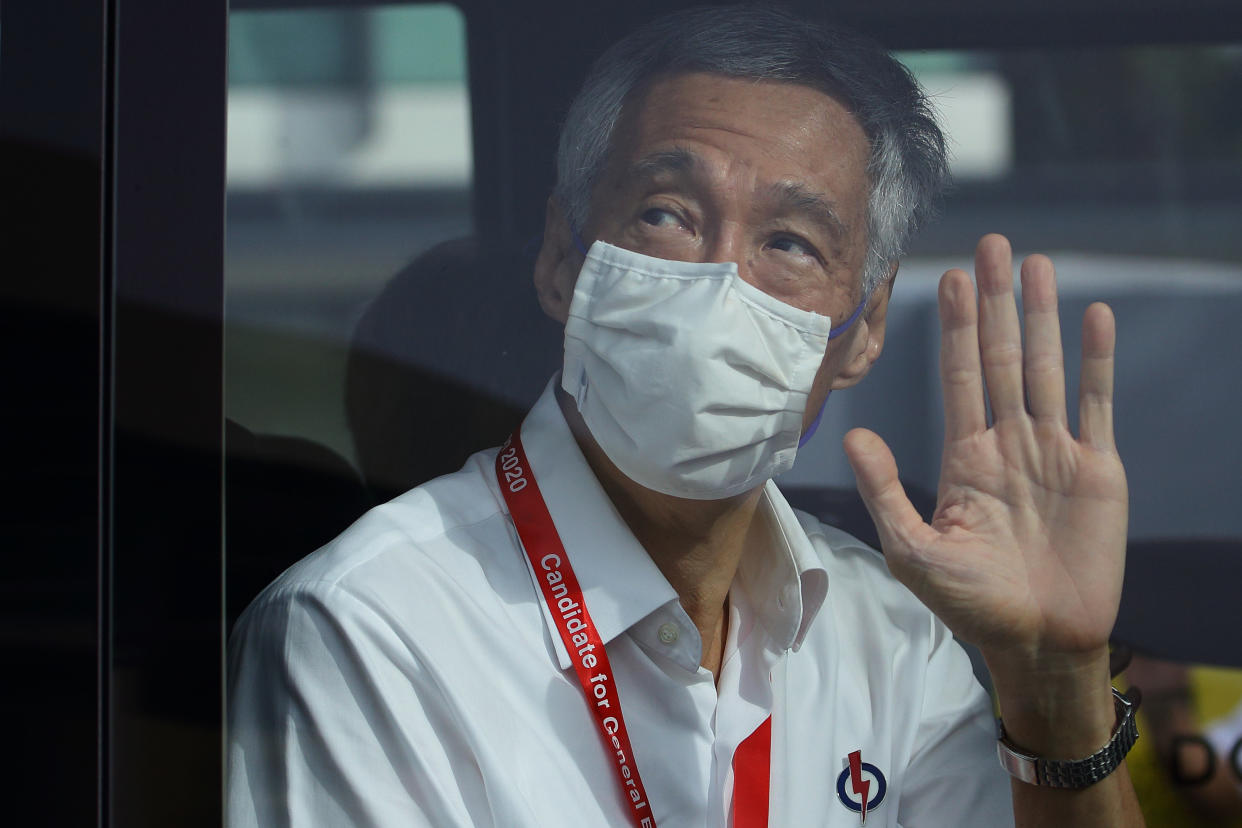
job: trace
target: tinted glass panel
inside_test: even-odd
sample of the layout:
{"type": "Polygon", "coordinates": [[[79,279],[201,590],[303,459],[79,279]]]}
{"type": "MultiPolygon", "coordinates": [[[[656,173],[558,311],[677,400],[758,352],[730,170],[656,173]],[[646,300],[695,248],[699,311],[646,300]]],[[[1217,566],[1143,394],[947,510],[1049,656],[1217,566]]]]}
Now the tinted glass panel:
{"type": "Polygon", "coordinates": [[[464,22],[460,12],[447,4],[329,9],[235,12],[231,17],[228,158],[226,404],[228,446],[230,607],[232,617],[269,578],[343,529],[370,501],[357,470],[358,456],[346,417],[345,380],[351,337],[367,303],[409,262],[434,243],[470,234],[473,224],[469,207],[472,165],[464,22]]]}
{"type": "MultiPolygon", "coordinates": [[[[936,488],[942,427],[936,367],[937,337],[935,282],[947,267],[966,267],[978,235],[991,231],[1008,234],[1018,253],[1047,252],[1058,266],[1067,353],[1077,354],[1078,323],[1089,301],[1108,300],[1119,317],[1117,438],[1131,486],[1133,537],[1242,536],[1242,514],[1234,506],[1242,444],[1232,413],[1242,404],[1236,381],[1242,331],[1232,320],[1242,311],[1242,132],[1242,114],[1234,102],[1242,95],[1242,49],[1236,45],[904,53],[900,55],[930,93],[949,136],[956,185],[945,200],[941,217],[916,238],[896,282],[884,357],[861,386],[831,398],[823,428],[785,482],[853,484],[839,447],[845,429],[866,424],[890,440],[905,478],[931,493],[936,488]]],[[[1071,382],[1076,383],[1076,359],[1070,359],[1071,382]]]]}

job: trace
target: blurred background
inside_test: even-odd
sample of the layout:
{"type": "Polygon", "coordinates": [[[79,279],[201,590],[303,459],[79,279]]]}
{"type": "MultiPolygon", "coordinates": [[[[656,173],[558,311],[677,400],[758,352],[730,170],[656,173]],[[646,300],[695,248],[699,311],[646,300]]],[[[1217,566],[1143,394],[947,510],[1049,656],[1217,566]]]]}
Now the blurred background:
{"type": "MultiPolygon", "coordinates": [[[[512,132],[481,140],[527,172],[511,180],[502,204],[480,204],[494,189],[477,180],[480,145],[474,132],[482,84],[470,82],[470,52],[491,47],[473,39],[466,15],[453,4],[367,6],[234,10],[229,17],[225,382],[225,415],[252,434],[302,439],[328,449],[360,476],[367,503],[458,467],[470,452],[501,441],[559,366],[559,332],[538,317],[529,279],[551,176],[555,126],[589,51],[583,48],[552,68],[534,60],[527,76],[507,78],[512,132]]],[[[959,34],[944,47],[899,48],[898,55],[927,90],[950,140],[954,183],[937,221],[915,240],[895,285],[885,356],[861,387],[833,396],[820,431],[781,483],[800,492],[853,489],[839,443],[848,428],[866,424],[890,441],[908,485],[934,493],[943,425],[937,378],[936,280],[947,267],[969,267],[974,243],[985,231],[1007,233],[1018,252],[1048,252],[1058,266],[1067,354],[1078,353],[1078,321],[1090,301],[1107,300],[1119,316],[1117,439],[1129,473],[1136,562],[1159,574],[1171,560],[1193,557],[1192,542],[1226,540],[1221,553],[1236,561],[1242,530],[1242,435],[1236,425],[1242,392],[1242,42],[1160,42],[1159,31],[1135,36],[1088,28],[1041,45],[1037,35],[991,48],[959,34]]],[[[1242,677],[1228,666],[1186,668],[1189,659],[1238,664],[1242,653],[1219,653],[1219,640],[1189,652],[1148,629],[1169,582],[1158,582],[1126,605],[1118,632],[1157,653],[1134,673],[1160,688],[1151,709],[1181,703],[1176,728],[1163,717],[1131,759],[1152,825],[1228,824],[1234,820],[1227,736],[1217,733],[1216,802],[1202,776],[1202,745],[1172,743],[1172,737],[1226,716],[1242,701],[1242,677]]],[[[1208,627],[1237,626],[1236,582],[1229,588],[1208,627]]],[[[259,564],[246,596],[276,570],[259,564]]]]}
{"type": "MultiPolygon", "coordinates": [[[[0,330],[5,336],[5,455],[15,483],[0,501],[0,533],[7,550],[0,619],[6,677],[0,698],[13,713],[10,821],[28,825],[218,826],[226,636],[238,612],[278,572],[331,538],[372,505],[460,465],[472,451],[501,443],[559,366],[560,331],[537,310],[530,286],[561,117],[591,59],[633,27],[684,2],[581,3],[568,0],[463,0],[447,3],[316,0],[8,0],[0,5],[0,330]]],[[[839,445],[846,429],[866,424],[892,445],[906,485],[924,507],[933,502],[941,440],[935,281],[948,266],[968,266],[976,239],[986,231],[1007,233],[1019,253],[1046,252],[1057,262],[1067,351],[1078,352],[1078,321],[1089,301],[1108,300],[1119,318],[1116,434],[1131,486],[1131,542],[1116,640],[1137,654],[1118,686],[1139,685],[1147,697],[1131,767],[1152,826],[1235,825],[1240,806],[1242,498],[1242,367],[1242,5],[1230,0],[790,0],[797,12],[854,26],[892,48],[926,87],[949,135],[955,181],[936,222],[915,239],[897,277],[884,356],[862,385],[832,397],[821,428],[780,483],[793,500],[863,537],[873,534],[839,445]]]]}
{"type": "MultiPolygon", "coordinates": [[[[934,101],[950,139],[955,187],[943,203],[942,218],[916,239],[898,277],[888,353],[859,390],[833,396],[824,427],[784,482],[846,486],[853,483],[838,446],[845,429],[865,423],[891,440],[906,478],[934,490],[941,432],[936,371],[935,281],[949,266],[969,266],[974,243],[983,232],[1006,232],[1018,252],[1046,252],[1059,264],[1068,348],[1075,348],[1082,309],[1092,300],[1111,301],[1121,324],[1118,437],[1131,470],[1135,536],[1242,535],[1242,512],[1234,508],[1242,443],[1233,424],[1242,336],[1233,320],[1242,308],[1242,47],[1234,43],[1104,45],[898,51],[934,101]]],[[[436,243],[477,234],[467,20],[455,5],[430,5],[235,11],[230,16],[227,226],[227,414],[255,431],[311,437],[357,465],[361,461],[345,412],[345,356],[362,311],[398,271],[436,243]]],[[[436,348],[385,342],[395,360],[454,379],[525,409],[559,365],[554,344],[527,376],[502,388],[495,365],[463,362],[453,339],[443,339],[436,348]]],[[[505,281],[528,282],[550,175],[554,133],[532,113],[526,132],[540,131],[547,141],[527,164],[546,185],[510,196],[520,202],[504,233],[484,227],[482,243],[509,246],[505,281]]],[[[476,327],[461,338],[495,336],[476,327]]],[[[513,298],[531,305],[530,290],[513,298]]]]}

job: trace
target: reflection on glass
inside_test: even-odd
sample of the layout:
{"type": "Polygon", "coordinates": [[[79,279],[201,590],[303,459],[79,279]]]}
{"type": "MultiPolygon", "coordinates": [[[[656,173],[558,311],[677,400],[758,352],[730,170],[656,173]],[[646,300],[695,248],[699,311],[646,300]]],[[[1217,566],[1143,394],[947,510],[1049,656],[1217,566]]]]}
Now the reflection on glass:
{"type": "Polygon", "coordinates": [[[404,265],[435,242],[471,233],[472,162],[464,19],[455,7],[438,4],[235,12],[230,15],[226,291],[226,377],[229,612],[231,618],[275,574],[343,529],[373,500],[362,487],[343,402],[349,339],[365,306],[404,265]]]}
{"type": "Polygon", "coordinates": [[[935,282],[947,268],[967,266],[978,233],[993,230],[1009,235],[1019,252],[1048,251],[1058,265],[1067,348],[1075,348],[1079,321],[1088,301],[1107,300],[1118,313],[1119,337],[1117,440],[1131,480],[1131,537],[1242,537],[1242,513],[1234,507],[1242,443],[1231,414],[1238,409],[1236,354],[1242,352],[1242,334],[1232,321],[1242,310],[1242,137],[1242,109],[1231,103],[1242,97],[1242,47],[1201,46],[910,52],[899,55],[930,92],[948,133],[956,184],[943,203],[942,216],[915,239],[897,278],[884,357],[865,383],[831,401],[820,436],[802,451],[787,483],[850,486],[853,476],[839,454],[840,438],[851,426],[877,427],[893,447],[911,481],[934,492],[940,463],[940,398],[935,376],[935,282]]]}
{"type": "MultiPolygon", "coordinates": [[[[368,504],[446,469],[450,456],[416,459],[416,451],[486,447],[520,411],[527,389],[510,378],[544,380],[554,368],[539,361],[556,337],[500,343],[506,324],[540,315],[527,285],[530,263],[473,239],[469,202],[473,171],[464,22],[455,7],[433,6],[233,12],[230,25],[226,386],[228,462],[230,616],[282,568],[331,538],[368,504]],[[345,388],[351,363],[359,389],[351,434],[345,388]],[[354,332],[380,359],[350,363],[354,332]],[[491,394],[491,405],[454,405],[475,392],[491,394]],[[469,349],[445,331],[467,331],[469,349]]],[[[1236,46],[1192,47],[913,53],[901,55],[935,100],[950,138],[957,187],[945,201],[943,219],[919,237],[898,278],[884,359],[861,387],[834,397],[823,426],[784,484],[852,486],[840,453],[840,433],[859,423],[879,430],[893,446],[911,485],[935,491],[942,423],[935,375],[935,278],[949,266],[962,266],[980,231],[1005,231],[1022,248],[1052,251],[1059,266],[1068,351],[1077,351],[1076,322],[1088,301],[1104,298],[1116,307],[1123,334],[1118,375],[1118,441],[1130,472],[1133,538],[1242,536],[1236,479],[1242,461],[1236,357],[1242,346],[1242,107],[1242,49],[1236,46]]],[[[1238,675],[1175,670],[1171,701],[1200,700],[1178,727],[1208,733],[1222,773],[1237,773],[1238,675]]],[[[1136,780],[1160,786],[1171,743],[1151,721],[1152,739],[1138,742],[1136,780]]],[[[1184,801],[1178,816],[1152,817],[1150,824],[1186,824],[1184,801]]],[[[1181,794],[1144,792],[1144,805],[1181,794]]]]}
{"type": "Polygon", "coordinates": [[[231,14],[228,158],[227,357],[227,416],[255,431],[309,437],[350,459],[353,451],[345,430],[340,399],[345,344],[360,308],[405,262],[434,241],[470,232],[471,147],[465,69],[464,23],[455,7],[437,5],[367,9],[242,12],[231,14]]]}

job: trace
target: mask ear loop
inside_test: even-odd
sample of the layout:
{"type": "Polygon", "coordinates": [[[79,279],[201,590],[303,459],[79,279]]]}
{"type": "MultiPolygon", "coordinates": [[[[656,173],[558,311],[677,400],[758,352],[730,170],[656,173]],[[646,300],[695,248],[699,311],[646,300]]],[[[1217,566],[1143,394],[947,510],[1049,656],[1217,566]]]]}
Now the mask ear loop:
{"type": "Polygon", "coordinates": [[[571,227],[571,235],[574,245],[584,258],[588,255],[588,248],[575,228],[571,227]]]}
{"type": "MultiPolygon", "coordinates": [[[[845,333],[857,320],[868,303],[872,292],[868,291],[849,317],[840,325],[830,329],[827,339],[831,340],[845,333]]],[[[798,446],[799,450],[813,437],[821,422],[831,391],[830,389],[814,419],[807,429],[799,438],[798,446]]]]}
{"type": "Polygon", "coordinates": [[[870,299],[871,292],[869,290],[852,313],[841,325],[831,328],[826,339],[831,340],[838,337],[847,331],[859,318],[870,299]]]}

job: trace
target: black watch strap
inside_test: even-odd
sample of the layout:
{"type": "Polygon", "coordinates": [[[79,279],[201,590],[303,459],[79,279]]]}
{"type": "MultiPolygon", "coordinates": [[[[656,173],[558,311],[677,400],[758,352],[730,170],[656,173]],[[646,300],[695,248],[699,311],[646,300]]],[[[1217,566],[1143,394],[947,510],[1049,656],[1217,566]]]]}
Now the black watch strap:
{"type": "Polygon", "coordinates": [[[999,737],[997,749],[1001,765],[1012,776],[1029,784],[1059,788],[1076,789],[1086,788],[1105,778],[1117,768],[1137,740],[1138,734],[1135,718],[1135,705],[1124,694],[1112,689],[1118,719],[1109,742],[1091,756],[1077,760],[1050,760],[1025,753],[1008,741],[1002,722],[998,719],[999,737]]]}

